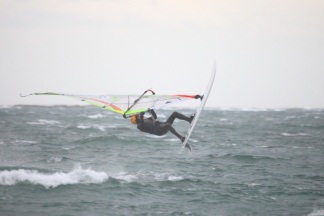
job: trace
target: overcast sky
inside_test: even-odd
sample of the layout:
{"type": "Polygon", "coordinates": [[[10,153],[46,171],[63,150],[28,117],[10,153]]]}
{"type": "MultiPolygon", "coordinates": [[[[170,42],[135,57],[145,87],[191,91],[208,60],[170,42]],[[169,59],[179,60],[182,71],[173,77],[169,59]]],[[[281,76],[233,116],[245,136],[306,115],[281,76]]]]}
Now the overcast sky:
{"type": "Polygon", "coordinates": [[[324,0],[318,0],[139,0],[0,0],[0,105],[31,104],[43,105],[64,104],[70,105],[81,103],[71,99],[55,96],[34,96],[23,98],[19,97],[20,93],[27,94],[37,92],[52,92],[82,94],[139,94],[151,87],[158,94],[202,94],[207,86],[213,66],[214,58],[217,62],[217,72],[215,82],[207,106],[216,107],[282,108],[293,107],[324,108],[324,0]]]}

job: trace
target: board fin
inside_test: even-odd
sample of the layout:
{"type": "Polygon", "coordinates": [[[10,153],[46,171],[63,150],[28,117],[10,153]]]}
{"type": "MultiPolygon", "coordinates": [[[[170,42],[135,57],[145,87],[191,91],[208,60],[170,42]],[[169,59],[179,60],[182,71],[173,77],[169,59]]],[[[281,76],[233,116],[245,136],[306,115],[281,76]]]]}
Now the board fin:
{"type": "Polygon", "coordinates": [[[192,153],[192,149],[190,145],[187,143],[185,144],[187,145],[182,145],[179,153],[181,154],[184,148],[186,147],[190,153],[191,154],[192,153]]]}
{"type": "Polygon", "coordinates": [[[192,150],[192,149],[190,145],[188,144],[190,143],[186,143],[185,147],[189,149],[188,150],[190,151],[191,154],[192,150]]]}

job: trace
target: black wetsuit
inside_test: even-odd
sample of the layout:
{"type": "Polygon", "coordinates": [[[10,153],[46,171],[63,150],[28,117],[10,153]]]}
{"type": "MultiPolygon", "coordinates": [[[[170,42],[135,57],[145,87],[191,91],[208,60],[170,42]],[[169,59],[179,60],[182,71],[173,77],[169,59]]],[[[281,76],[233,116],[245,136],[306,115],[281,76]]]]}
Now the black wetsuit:
{"type": "Polygon", "coordinates": [[[140,131],[160,136],[164,135],[169,131],[179,138],[181,141],[182,136],[176,132],[176,131],[172,126],[173,123],[175,119],[176,118],[187,121],[187,122],[191,123],[192,119],[183,115],[182,114],[177,112],[173,112],[171,116],[168,118],[166,122],[164,122],[154,121],[153,118],[156,119],[157,118],[156,113],[152,110],[150,111],[153,116],[153,117],[148,118],[144,119],[143,117],[144,113],[141,113],[140,117],[140,121],[137,123],[137,127],[140,131]]]}

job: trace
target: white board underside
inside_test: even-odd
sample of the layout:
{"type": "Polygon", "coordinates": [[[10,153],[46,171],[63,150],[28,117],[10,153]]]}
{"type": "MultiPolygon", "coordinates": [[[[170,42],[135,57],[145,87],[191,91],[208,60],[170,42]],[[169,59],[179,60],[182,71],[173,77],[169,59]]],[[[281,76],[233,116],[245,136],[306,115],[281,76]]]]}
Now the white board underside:
{"type": "Polygon", "coordinates": [[[182,145],[180,152],[181,153],[184,147],[188,141],[193,130],[196,124],[203,109],[207,101],[209,95],[211,91],[214,81],[216,73],[216,60],[215,60],[210,80],[209,81],[209,82],[200,105],[197,110],[195,114],[195,116],[187,132],[186,137],[182,145]]]}

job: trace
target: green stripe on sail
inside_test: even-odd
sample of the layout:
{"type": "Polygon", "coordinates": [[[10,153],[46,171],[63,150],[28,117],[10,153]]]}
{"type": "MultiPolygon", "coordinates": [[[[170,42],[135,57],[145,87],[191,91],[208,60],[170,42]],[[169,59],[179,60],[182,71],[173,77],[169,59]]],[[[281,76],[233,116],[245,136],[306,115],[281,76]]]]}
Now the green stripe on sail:
{"type": "Polygon", "coordinates": [[[64,95],[65,96],[70,98],[79,100],[90,104],[93,105],[103,108],[119,113],[123,114],[125,112],[123,111],[119,111],[107,106],[102,105],[94,103],[90,101],[79,99],[81,98],[76,98],[72,96],[64,95]]]}
{"type": "Polygon", "coordinates": [[[119,97],[115,97],[109,100],[111,101],[111,102],[116,100],[120,98],[119,97]]]}
{"type": "Polygon", "coordinates": [[[126,113],[126,114],[130,114],[137,113],[144,112],[148,111],[147,107],[146,109],[135,110],[131,110],[126,113]]]}

